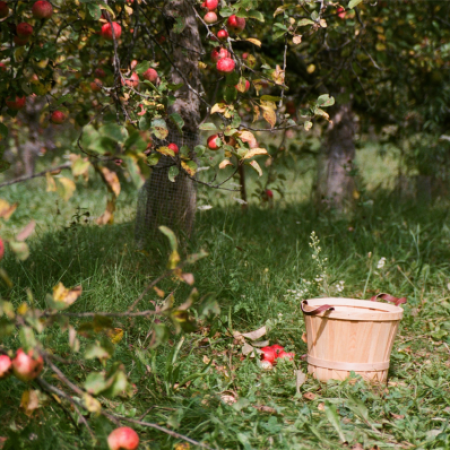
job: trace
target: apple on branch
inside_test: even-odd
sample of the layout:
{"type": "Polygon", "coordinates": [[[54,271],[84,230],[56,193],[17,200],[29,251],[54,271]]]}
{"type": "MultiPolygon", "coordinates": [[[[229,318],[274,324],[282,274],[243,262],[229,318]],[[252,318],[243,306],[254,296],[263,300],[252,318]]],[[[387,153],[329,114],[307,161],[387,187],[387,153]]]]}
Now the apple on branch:
{"type": "Polygon", "coordinates": [[[55,110],[51,115],[51,122],[55,124],[61,124],[65,122],[67,117],[66,117],[65,113],[59,110],[55,110]]]}
{"type": "Polygon", "coordinates": [[[52,16],[53,12],[53,8],[51,3],[47,1],[41,0],[35,2],[32,8],[32,13],[34,18],[39,19],[48,19],[52,16]]]}
{"type": "Polygon", "coordinates": [[[246,22],[244,18],[237,17],[236,15],[232,15],[228,18],[227,23],[227,27],[232,31],[237,34],[240,34],[245,28],[246,22]]]}
{"type": "Polygon", "coordinates": [[[112,22],[112,27],[110,23],[107,23],[102,26],[101,34],[105,39],[109,40],[113,40],[113,33],[114,31],[114,36],[116,40],[120,38],[122,31],[121,25],[120,24],[116,22],[112,22]]]}
{"type": "Polygon", "coordinates": [[[6,104],[8,108],[12,110],[17,111],[24,108],[26,104],[26,97],[20,97],[16,96],[14,97],[7,97],[6,100],[6,104]]]}
{"type": "Polygon", "coordinates": [[[217,36],[219,40],[224,41],[229,37],[229,35],[227,31],[223,29],[222,29],[218,31],[217,36]]]}
{"type": "Polygon", "coordinates": [[[217,22],[218,18],[216,13],[212,11],[209,11],[209,12],[205,14],[204,19],[205,23],[210,24],[217,22]]]}
{"type": "Polygon", "coordinates": [[[142,74],[142,78],[151,82],[151,83],[155,83],[156,82],[158,78],[158,74],[156,70],[152,68],[150,68],[142,74]]]}
{"type": "Polygon", "coordinates": [[[174,143],[170,143],[167,147],[172,150],[175,154],[175,155],[179,153],[179,149],[178,146],[174,143]]]}
{"type": "Polygon", "coordinates": [[[218,0],[205,0],[202,4],[201,6],[204,8],[208,9],[210,11],[214,11],[218,6],[218,0]]]}
{"type": "Polygon", "coordinates": [[[235,68],[235,64],[234,60],[228,57],[226,57],[221,59],[217,62],[216,67],[219,72],[223,74],[225,74],[233,72],[235,68]]]}

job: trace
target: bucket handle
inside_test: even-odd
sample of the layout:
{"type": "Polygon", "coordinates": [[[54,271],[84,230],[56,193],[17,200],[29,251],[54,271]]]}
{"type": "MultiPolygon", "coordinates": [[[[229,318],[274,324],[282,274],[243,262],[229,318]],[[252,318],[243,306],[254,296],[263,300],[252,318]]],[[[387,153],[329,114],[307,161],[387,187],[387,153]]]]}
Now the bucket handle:
{"type": "Polygon", "coordinates": [[[315,315],[319,314],[324,311],[333,311],[335,308],[333,306],[325,304],[320,306],[317,308],[311,311],[307,311],[304,309],[304,305],[308,305],[307,301],[305,300],[301,302],[301,306],[302,312],[306,315],[315,315]]]}
{"type": "Polygon", "coordinates": [[[379,294],[371,297],[371,301],[375,301],[376,302],[381,299],[394,303],[397,307],[398,305],[407,303],[407,298],[405,297],[398,298],[386,293],[381,293],[379,294]]]}

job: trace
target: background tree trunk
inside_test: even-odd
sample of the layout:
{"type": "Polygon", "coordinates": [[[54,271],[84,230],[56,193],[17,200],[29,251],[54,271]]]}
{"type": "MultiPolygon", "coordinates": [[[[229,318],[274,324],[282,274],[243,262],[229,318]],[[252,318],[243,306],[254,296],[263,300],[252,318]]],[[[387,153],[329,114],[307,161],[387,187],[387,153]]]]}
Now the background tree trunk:
{"type": "MultiPolygon", "coordinates": [[[[182,133],[169,123],[169,134],[165,142],[156,142],[157,146],[173,142],[179,146],[186,145],[193,151],[198,142],[198,130],[200,119],[200,101],[197,94],[200,90],[200,75],[198,63],[202,49],[196,17],[190,0],[171,0],[166,3],[164,13],[169,23],[169,40],[172,47],[168,53],[174,64],[171,71],[171,83],[184,85],[174,93],[176,100],[169,110],[169,114],[178,113],[184,121],[182,133]],[[176,18],[183,18],[184,28],[181,33],[175,33],[172,28],[176,18]]],[[[169,168],[174,165],[174,160],[170,157],[162,157],[160,161],[145,184],[141,193],[138,205],[137,230],[137,237],[140,244],[152,236],[160,225],[165,225],[190,237],[193,230],[196,208],[196,187],[191,179],[181,170],[174,183],[168,179],[169,168]],[[141,211],[145,208],[145,218],[141,211]]]]}
{"type": "Polygon", "coordinates": [[[354,201],[355,181],[351,173],[353,168],[353,161],[355,157],[355,149],[354,138],[355,132],[354,115],[351,107],[351,103],[336,105],[332,111],[331,121],[328,127],[327,134],[324,144],[322,154],[319,159],[318,166],[316,193],[316,198],[317,204],[321,207],[325,206],[336,209],[339,212],[349,212],[354,201]]]}

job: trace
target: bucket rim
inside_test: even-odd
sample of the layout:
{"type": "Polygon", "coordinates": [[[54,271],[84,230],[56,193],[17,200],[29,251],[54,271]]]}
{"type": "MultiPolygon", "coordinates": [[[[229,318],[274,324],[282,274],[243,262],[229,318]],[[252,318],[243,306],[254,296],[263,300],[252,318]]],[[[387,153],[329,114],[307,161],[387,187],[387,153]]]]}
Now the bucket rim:
{"type": "Polygon", "coordinates": [[[340,297],[322,297],[304,300],[302,303],[306,311],[311,311],[318,307],[326,305],[335,308],[331,310],[324,310],[313,317],[332,319],[351,320],[374,321],[385,321],[400,320],[403,316],[403,310],[400,306],[367,300],[356,299],[340,297]]]}

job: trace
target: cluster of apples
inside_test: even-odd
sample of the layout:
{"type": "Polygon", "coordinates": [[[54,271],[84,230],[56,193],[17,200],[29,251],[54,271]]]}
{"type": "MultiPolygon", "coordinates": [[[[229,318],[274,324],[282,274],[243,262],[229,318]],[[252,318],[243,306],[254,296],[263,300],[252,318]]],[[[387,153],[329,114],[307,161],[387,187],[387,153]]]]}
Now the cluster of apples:
{"type": "MultiPolygon", "coordinates": [[[[222,147],[223,143],[230,146],[235,147],[237,143],[235,138],[233,136],[225,137],[221,134],[215,134],[207,137],[207,147],[211,150],[217,150],[222,147]]],[[[244,143],[248,143],[250,149],[256,148],[260,147],[258,143],[255,136],[249,132],[241,133],[243,132],[239,132],[235,135],[244,143]]]]}
{"type": "Polygon", "coordinates": [[[262,356],[261,363],[261,367],[265,370],[272,370],[278,359],[287,359],[293,361],[295,357],[295,353],[291,352],[285,352],[283,346],[276,344],[272,345],[261,348],[262,356]]]}
{"type": "Polygon", "coordinates": [[[9,376],[12,372],[17,379],[27,382],[33,380],[41,373],[44,363],[42,356],[35,353],[32,349],[25,353],[22,348],[16,351],[16,356],[12,359],[7,355],[0,355],[0,379],[3,379],[9,376]]]}
{"type": "MultiPolygon", "coordinates": [[[[219,47],[212,51],[216,53],[212,57],[213,61],[216,62],[216,68],[220,74],[226,74],[234,71],[235,67],[235,63],[229,52],[225,49],[219,47]]],[[[218,4],[218,0],[205,0],[201,6],[207,10],[203,20],[208,24],[214,24],[219,20],[216,11],[218,4]]],[[[227,29],[236,34],[240,34],[245,28],[246,22],[244,18],[237,17],[236,15],[231,15],[226,22],[227,29]]],[[[218,41],[226,41],[230,35],[225,28],[218,31],[217,36],[213,36],[213,40],[218,41]]]]}
{"type": "MultiPolygon", "coordinates": [[[[31,11],[34,18],[40,20],[45,20],[50,18],[53,14],[53,8],[51,3],[47,1],[43,0],[39,0],[34,3],[31,11]]],[[[23,46],[28,43],[30,38],[33,33],[33,26],[26,22],[20,22],[16,27],[16,34],[14,37],[14,41],[17,46],[23,46]]],[[[0,19],[8,17],[10,10],[8,4],[4,1],[0,1],[0,19]]]]}

